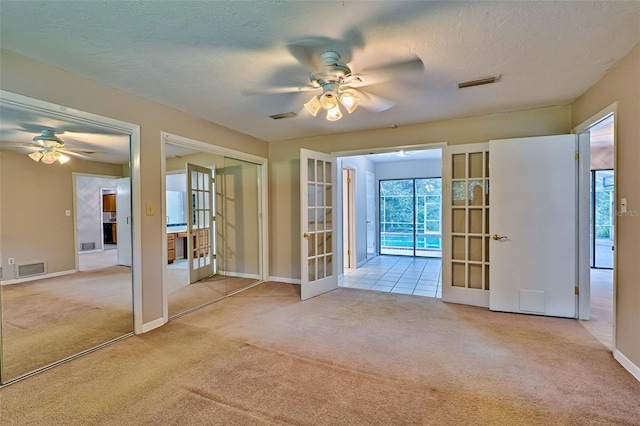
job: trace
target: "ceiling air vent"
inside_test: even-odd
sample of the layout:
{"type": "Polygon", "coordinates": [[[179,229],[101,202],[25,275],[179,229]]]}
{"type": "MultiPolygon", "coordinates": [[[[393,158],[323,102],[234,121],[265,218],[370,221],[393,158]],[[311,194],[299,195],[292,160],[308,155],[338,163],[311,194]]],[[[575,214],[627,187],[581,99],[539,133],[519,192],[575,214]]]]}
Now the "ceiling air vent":
{"type": "Polygon", "coordinates": [[[489,77],[473,80],[458,83],[458,87],[459,89],[477,86],[495,83],[495,82],[499,80],[500,76],[491,76],[493,77],[489,77]]]}
{"type": "Polygon", "coordinates": [[[269,117],[276,120],[287,118],[291,118],[296,116],[296,113],[292,112],[287,112],[285,113],[284,113],[272,115],[269,117]]]}

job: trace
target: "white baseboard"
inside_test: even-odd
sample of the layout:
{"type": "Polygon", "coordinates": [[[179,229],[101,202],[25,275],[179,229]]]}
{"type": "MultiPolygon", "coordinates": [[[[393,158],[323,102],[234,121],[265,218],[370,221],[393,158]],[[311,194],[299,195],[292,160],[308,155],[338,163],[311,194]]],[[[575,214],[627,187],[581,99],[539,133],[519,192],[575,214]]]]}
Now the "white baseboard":
{"type": "Polygon", "coordinates": [[[73,274],[79,272],[76,270],[66,270],[68,271],[63,271],[45,274],[22,278],[5,280],[0,282],[0,285],[5,285],[18,284],[20,283],[56,277],[73,274]]]}
{"type": "Polygon", "coordinates": [[[615,359],[627,370],[640,382],[640,367],[636,365],[623,354],[616,349],[613,354],[615,359]]]}
{"type": "Polygon", "coordinates": [[[147,323],[142,324],[142,328],[141,333],[145,333],[159,327],[163,325],[167,322],[164,318],[159,318],[155,320],[147,323]]]}
{"type": "Polygon", "coordinates": [[[282,282],[292,284],[296,284],[300,285],[302,280],[298,279],[271,276],[270,275],[269,280],[270,281],[282,282]]]}
{"type": "Polygon", "coordinates": [[[247,278],[259,280],[261,279],[260,275],[256,274],[249,274],[237,272],[224,271],[220,271],[220,274],[226,276],[241,278],[247,278]]]}

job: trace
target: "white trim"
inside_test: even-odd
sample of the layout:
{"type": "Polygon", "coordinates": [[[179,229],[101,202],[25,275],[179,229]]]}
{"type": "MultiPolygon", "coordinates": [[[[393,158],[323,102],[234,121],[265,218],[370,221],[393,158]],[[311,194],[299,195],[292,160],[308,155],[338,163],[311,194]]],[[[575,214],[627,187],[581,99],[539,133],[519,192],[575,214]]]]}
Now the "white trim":
{"type": "Polygon", "coordinates": [[[60,271],[46,274],[36,275],[29,277],[12,279],[0,281],[0,286],[16,284],[38,280],[57,277],[62,276],[73,274],[79,272],[76,270],[68,270],[64,271],[60,271]]]}
{"type": "Polygon", "coordinates": [[[576,236],[577,240],[577,249],[576,273],[579,291],[577,301],[577,318],[581,320],[589,320],[591,315],[590,310],[591,301],[590,298],[590,255],[591,251],[590,242],[590,215],[591,217],[590,198],[590,139],[588,133],[582,133],[577,135],[578,150],[579,154],[577,173],[578,173],[577,188],[578,193],[577,200],[578,227],[576,236]]]}
{"type": "MultiPolygon", "coordinates": [[[[161,216],[162,232],[163,236],[161,260],[163,266],[161,270],[163,319],[165,322],[169,320],[168,301],[168,289],[166,284],[168,263],[168,248],[167,229],[166,194],[166,142],[169,136],[161,132],[160,154],[162,159],[161,164],[161,209],[162,213],[161,216]]],[[[184,253],[185,257],[188,262],[188,253],[184,253]]]]}
{"type": "Polygon", "coordinates": [[[623,354],[619,350],[614,350],[613,353],[615,359],[628,371],[640,382],[640,366],[636,365],[623,354]]]}
{"type": "Polygon", "coordinates": [[[163,318],[158,318],[158,319],[145,323],[141,325],[141,332],[136,334],[145,333],[159,327],[163,325],[168,321],[163,318]]]}
{"type": "Polygon", "coordinates": [[[356,150],[342,151],[331,152],[331,155],[335,157],[345,157],[354,156],[375,154],[395,152],[399,150],[418,150],[441,149],[447,146],[447,142],[440,142],[434,143],[412,145],[402,145],[377,148],[360,149],[356,150]]]}
{"type": "MultiPolygon", "coordinates": [[[[616,114],[617,106],[617,102],[613,103],[584,121],[570,131],[572,133],[578,134],[587,131],[596,124],[611,115],[616,114]]],[[[615,127],[615,121],[614,124],[615,127]]]]}
{"type": "Polygon", "coordinates": [[[298,285],[302,284],[301,283],[301,279],[290,278],[282,277],[269,276],[269,281],[272,282],[280,282],[298,285]]]}
{"type": "Polygon", "coordinates": [[[235,272],[221,271],[220,270],[220,275],[223,275],[228,277],[245,278],[250,278],[258,280],[262,280],[260,274],[251,274],[235,272]]]}
{"type": "Polygon", "coordinates": [[[142,243],[141,230],[141,209],[140,192],[141,188],[140,165],[140,125],[126,122],[48,102],[6,91],[0,89],[0,105],[15,110],[76,123],[81,123],[105,129],[114,130],[130,136],[130,173],[132,180],[131,186],[132,194],[132,217],[133,221],[132,234],[132,255],[133,259],[132,268],[134,333],[142,333],[142,276],[140,256],[142,243]]]}

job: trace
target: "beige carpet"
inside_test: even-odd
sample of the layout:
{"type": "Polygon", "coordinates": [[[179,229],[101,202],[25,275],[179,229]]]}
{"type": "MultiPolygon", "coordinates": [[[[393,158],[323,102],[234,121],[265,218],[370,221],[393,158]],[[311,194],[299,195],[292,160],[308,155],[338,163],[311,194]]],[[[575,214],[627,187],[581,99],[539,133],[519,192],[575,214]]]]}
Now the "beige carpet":
{"type": "Polygon", "coordinates": [[[436,299],[343,288],[301,303],[296,285],[266,283],[184,316],[152,332],[130,338],[0,390],[0,409],[3,424],[128,425],[509,425],[640,425],[640,383],[618,364],[607,349],[575,320],[495,313],[479,308],[446,304],[436,299]]]}

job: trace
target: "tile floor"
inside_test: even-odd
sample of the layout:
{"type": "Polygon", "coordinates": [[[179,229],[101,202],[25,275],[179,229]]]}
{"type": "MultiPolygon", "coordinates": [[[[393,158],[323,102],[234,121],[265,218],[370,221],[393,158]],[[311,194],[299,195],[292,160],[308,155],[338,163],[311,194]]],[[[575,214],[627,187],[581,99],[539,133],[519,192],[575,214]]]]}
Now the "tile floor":
{"type": "Polygon", "coordinates": [[[417,295],[430,297],[441,298],[441,258],[428,258],[380,255],[374,258],[358,269],[345,269],[344,275],[338,282],[339,286],[387,292],[417,295]]]}

